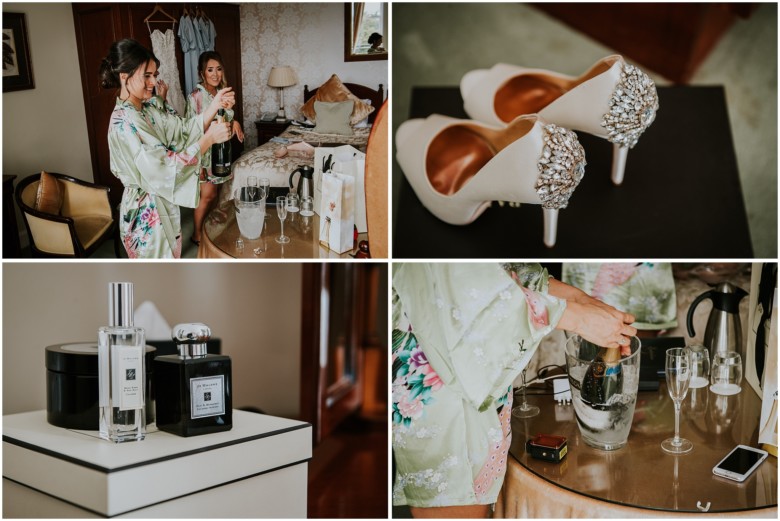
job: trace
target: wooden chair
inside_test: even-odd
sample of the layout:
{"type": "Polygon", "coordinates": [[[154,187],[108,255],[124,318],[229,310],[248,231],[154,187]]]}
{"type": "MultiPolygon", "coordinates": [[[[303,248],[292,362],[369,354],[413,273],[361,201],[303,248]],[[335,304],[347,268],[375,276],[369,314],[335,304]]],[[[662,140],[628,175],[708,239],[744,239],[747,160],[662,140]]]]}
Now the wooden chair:
{"type": "MultiPolygon", "coordinates": [[[[60,215],[45,213],[35,209],[36,196],[41,177],[40,173],[25,178],[18,183],[15,192],[15,200],[22,213],[30,241],[31,250],[34,257],[88,257],[107,239],[112,237],[117,229],[117,224],[112,212],[108,194],[111,189],[61,174],[51,173],[59,183],[62,193],[62,203],[60,215]]],[[[120,257],[119,238],[114,236],[114,249],[116,257],[120,257]]]]}

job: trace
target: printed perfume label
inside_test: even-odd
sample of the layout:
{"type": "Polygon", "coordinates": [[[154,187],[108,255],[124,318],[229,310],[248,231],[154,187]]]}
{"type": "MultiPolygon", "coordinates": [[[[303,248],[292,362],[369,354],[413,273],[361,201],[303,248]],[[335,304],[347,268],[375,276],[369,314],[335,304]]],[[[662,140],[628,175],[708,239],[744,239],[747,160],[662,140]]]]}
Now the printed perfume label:
{"type": "Polygon", "coordinates": [[[214,416],[225,414],[224,375],[195,378],[190,379],[191,395],[191,416],[193,419],[198,418],[214,416]]]}
{"type": "Polygon", "coordinates": [[[118,406],[120,410],[132,410],[144,407],[144,393],[143,350],[136,346],[114,346],[112,350],[113,363],[114,407],[118,406]],[[118,405],[116,402],[118,397],[118,405]]]}

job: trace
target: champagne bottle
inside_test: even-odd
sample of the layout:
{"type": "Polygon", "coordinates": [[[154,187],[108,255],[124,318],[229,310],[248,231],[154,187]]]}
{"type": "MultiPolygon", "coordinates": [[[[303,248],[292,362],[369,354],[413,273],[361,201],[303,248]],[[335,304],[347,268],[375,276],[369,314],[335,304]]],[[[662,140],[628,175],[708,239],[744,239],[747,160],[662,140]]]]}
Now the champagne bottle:
{"type": "Polygon", "coordinates": [[[590,364],[581,385],[581,400],[595,409],[602,409],[606,407],[609,400],[613,395],[621,393],[623,385],[623,376],[620,361],[620,349],[599,348],[598,354],[590,364]]]}
{"type": "MultiPolygon", "coordinates": [[[[212,145],[211,149],[212,159],[212,174],[217,177],[227,177],[231,172],[231,147],[230,140],[212,145]]],[[[221,124],[225,122],[225,109],[219,108],[217,114],[216,122],[221,124]]]]}

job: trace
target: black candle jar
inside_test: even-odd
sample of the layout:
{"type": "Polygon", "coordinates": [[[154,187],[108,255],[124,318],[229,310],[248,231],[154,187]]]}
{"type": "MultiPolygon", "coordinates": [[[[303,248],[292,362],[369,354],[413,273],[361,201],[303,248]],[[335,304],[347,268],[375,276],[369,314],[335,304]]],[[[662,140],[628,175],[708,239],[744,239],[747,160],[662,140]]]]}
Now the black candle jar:
{"type": "MultiPolygon", "coordinates": [[[[99,430],[98,347],[95,342],[82,342],[52,345],[45,348],[45,357],[47,373],[47,420],[50,424],[60,427],[85,430],[99,430]]],[[[146,376],[146,423],[151,425],[155,420],[154,392],[153,383],[153,362],[157,348],[147,345],[145,350],[146,376]]]]}

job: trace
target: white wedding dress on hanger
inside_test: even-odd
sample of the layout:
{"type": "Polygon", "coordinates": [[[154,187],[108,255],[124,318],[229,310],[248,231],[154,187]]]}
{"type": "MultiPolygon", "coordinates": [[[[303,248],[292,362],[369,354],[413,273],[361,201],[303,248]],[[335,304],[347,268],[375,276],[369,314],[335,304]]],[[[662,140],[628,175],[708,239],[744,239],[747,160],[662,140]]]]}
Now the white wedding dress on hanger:
{"type": "Polygon", "coordinates": [[[150,34],[154,53],[160,61],[159,72],[159,78],[166,82],[169,88],[166,101],[174,108],[179,115],[183,117],[185,113],[186,104],[182,89],[180,84],[178,66],[175,53],[175,46],[176,38],[174,33],[171,29],[167,29],[164,33],[156,29],[150,34]]]}

